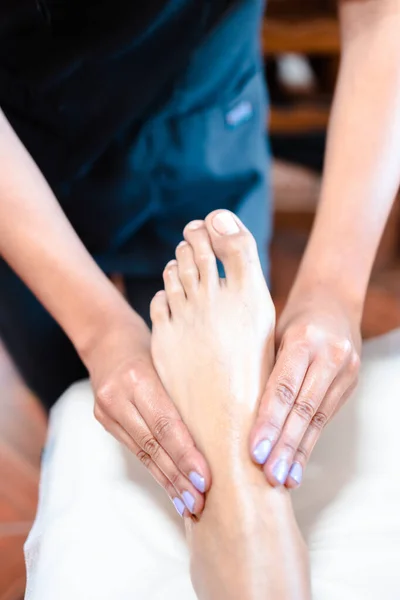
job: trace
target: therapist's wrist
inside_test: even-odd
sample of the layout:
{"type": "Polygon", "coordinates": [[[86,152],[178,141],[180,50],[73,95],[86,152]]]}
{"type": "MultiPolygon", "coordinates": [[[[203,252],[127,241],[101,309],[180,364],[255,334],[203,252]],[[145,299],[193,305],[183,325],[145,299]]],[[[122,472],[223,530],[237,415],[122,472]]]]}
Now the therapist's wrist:
{"type": "Polygon", "coordinates": [[[91,313],[79,334],[72,340],[79,355],[88,369],[95,355],[98,354],[98,350],[106,344],[107,340],[113,340],[120,336],[125,337],[129,331],[133,339],[141,340],[148,337],[149,333],[148,327],[143,320],[130,306],[119,292],[114,287],[108,299],[103,298],[101,303],[93,305],[91,313]]]}
{"type": "Polygon", "coordinates": [[[294,306],[308,301],[312,301],[322,296],[328,296],[340,303],[347,312],[352,315],[354,319],[361,321],[371,269],[369,265],[361,265],[349,264],[345,257],[338,256],[338,252],[333,251],[326,254],[314,252],[307,252],[300,267],[288,299],[288,304],[294,306]]]}
{"type": "Polygon", "coordinates": [[[314,275],[313,277],[304,276],[300,276],[296,279],[286,304],[286,310],[291,307],[297,312],[300,306],[311,304],[315,305],[320,302],[324,302],[323,298],[329,298],[341,305],[344,311],[350,315],[355,322],[361,322],[366,294],[366,290],[352,290],[351,287],[346,285],[346,281],[341,281],[333,280],[328,277],[319,277],[314,275]]]}

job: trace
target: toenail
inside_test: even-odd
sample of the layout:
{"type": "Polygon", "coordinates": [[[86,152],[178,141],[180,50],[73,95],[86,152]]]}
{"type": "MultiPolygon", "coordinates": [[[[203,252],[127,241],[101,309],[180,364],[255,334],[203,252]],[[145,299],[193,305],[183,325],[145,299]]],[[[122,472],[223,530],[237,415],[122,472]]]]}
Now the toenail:
{"type": "Polygon", "coordinates": [[[205,491],[205,479],[195,471],[191,471],[189,475],[189,478],[191,482],[194,486],[200,493],[204,493],[205,491]]]}
{"type": "Polygon", "coordinates": [[[176,260],[172,260],[168,262],[166,266],[167,267],[171,267],[176,266],[177,262],[176,260]]]}
{"type": "Polygon", "coordinates": [[[178,498],[174,498],[173,501],[173,503],[178,513],[181,517],[183,517],[185,509],[185,504],[178,498]]]}
{"type": "Polygon", "coordinates": [[[234,218],[232,214],[227,211],[224,211],[219,213],[213,217],[213,224],[214,228],[218,233],[222,235],[238,233],[240,231],[239,227],[234,218]]]}
{"type": "Polygon", "coordinates": [[[191,493],[187,491],[182,492],[182,497],[185,504],[190,513],[194,514],[195,500],[195,499],[191,493]]]}
{"type": "Polygon", "coordinates": [[[188,243],[185,241],[181,241],[178,245],[177,247],[179,248],[181,247],[188,246],[188,243]]]}
{"type": "Polygon", "coordinates": [[[199,228],[202,227],[204,222],[200,220],[196,220],[191,222],[187,225],[188,230],[189,229],[194,230],[199,228]]]}

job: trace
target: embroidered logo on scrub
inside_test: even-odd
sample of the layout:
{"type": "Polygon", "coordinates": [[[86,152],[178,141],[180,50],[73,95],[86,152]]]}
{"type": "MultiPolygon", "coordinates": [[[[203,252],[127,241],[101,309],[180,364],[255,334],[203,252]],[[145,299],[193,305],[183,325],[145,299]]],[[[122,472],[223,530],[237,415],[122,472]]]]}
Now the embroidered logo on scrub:
{"type": "Polygon", "coordinates": [[[253,106],[250,101],[243,100],[230,110],[226,115],[226,122],[229,127],[235,128],[250,120],[253,116],[254,112],[253,106]]]}

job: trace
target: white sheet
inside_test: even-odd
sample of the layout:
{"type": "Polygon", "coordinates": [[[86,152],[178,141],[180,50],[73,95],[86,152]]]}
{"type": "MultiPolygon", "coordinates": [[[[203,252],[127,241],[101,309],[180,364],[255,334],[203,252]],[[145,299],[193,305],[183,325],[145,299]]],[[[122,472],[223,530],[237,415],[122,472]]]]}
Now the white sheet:
{"type": "MultiPolygon", "coordinates": [[[[188,573],[188,559],[182,523],[169,501],[140,465],[95,422],[92,412],[93,400],[88,382],[82,382],[69,390],[59,401],[52,412],[41,483],[40,503],[36,521],[25,546],[28,577],[26,600],[195,600],[188,573]]],[[[400,330],[365,345],[362,375],[358,391],[326,431],[315,452],[302,488],[293,494],[298,519],[310,549],[314,600],[400,600],[400,330]]]]}

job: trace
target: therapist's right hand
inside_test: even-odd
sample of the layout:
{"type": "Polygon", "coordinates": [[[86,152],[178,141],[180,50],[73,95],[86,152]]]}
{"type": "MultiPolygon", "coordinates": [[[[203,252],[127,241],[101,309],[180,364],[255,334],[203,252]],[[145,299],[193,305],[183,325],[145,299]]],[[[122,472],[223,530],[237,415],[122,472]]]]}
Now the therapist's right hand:
{"type": "Polygon", "coordinates": [[[167,492],[181,516],[199,515],[204,507],[204,492],[209,489],[211,482],[210,470],[204,458],[197,448],[188,430],[162,385],[153,364],[151,356],[151,333],[141,318],[130,310],[128,314],[96,338],[85,358],[95,396],[94,415],[103,427],[133,453],[167,492]]]}

